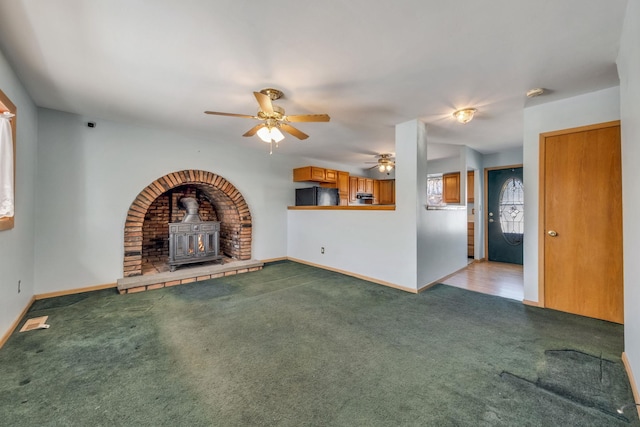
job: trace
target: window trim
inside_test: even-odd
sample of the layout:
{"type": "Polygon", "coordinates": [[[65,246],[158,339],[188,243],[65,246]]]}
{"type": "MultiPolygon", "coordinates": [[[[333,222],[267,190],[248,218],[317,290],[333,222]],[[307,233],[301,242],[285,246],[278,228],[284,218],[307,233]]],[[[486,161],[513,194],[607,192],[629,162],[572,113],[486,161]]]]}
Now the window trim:
{"type": "MultiPolygon", "coordinates": [[[[5,94],[1,89],[0,92],[0,113],[8,111],[15,116],[11,118],[11,122],[13,149],[13,163],[14,185],[14,204],[16,195],[15,193],[16,169],[16,134],[17,108],[5,94]]],[[[0,218],[0,231],[7,230],[14,228],[15,211],[13,217],[0,218]]]]}

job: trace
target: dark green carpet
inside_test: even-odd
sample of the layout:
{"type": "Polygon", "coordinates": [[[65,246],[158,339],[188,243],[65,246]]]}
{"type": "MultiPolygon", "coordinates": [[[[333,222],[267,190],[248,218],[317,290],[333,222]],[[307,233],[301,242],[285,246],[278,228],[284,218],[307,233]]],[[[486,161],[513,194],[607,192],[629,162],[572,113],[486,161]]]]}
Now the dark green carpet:
{"type": "Polygon", "coordinates": [[[616,324],[525,306],[520,303],[439,285],[417,296],[297,263],[285,262],[267,265],[262,271],[176,287],[122,296],[110,290],[37,301],[27,317],[49,315],[50,329],[13,334],[0,353],[0,426],[249,426],[270,425],[303,426],[640,426],[633,409],[621,417],[614,409],[633,400],[620,358],[623,348],[623,327],[616,324]]]}

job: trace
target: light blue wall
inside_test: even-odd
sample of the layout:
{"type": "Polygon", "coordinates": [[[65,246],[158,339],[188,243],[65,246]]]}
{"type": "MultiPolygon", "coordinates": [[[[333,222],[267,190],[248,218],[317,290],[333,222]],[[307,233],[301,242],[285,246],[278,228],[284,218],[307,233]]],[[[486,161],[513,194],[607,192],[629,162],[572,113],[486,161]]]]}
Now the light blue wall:
{"type": "Polygon", "coordinates": [[[505,150],[495,153],[483,155],[483,167],[488,168],[506,166],[519,165],[523,163],[523,147],[517,147],[505,150]]]}
{"type": "Polygon", "coordinates": [[[414,120],[396,126],[396,207],[395,211],[329,210],[288,210],[288,256],[293,258],[331,268],[357,274],[409,290],[415,290],[417,286],[417,255],[416,226],[417,204],[416,195],[418,186],[416,181],[418,162],[417,154],[418,132],[418,122],[414,120]],[[325,248],[324,255],[320,250],[321,246],[325,248]]]}
{"type": "Polygon", "coordinates": [[[638,170],[638,161],[640,157],[640,50],[638,43],[640,39],[640,0],[629,0],[621,41],[621,46],[618,59],[618,69],[620,77],[621,122],[622,140],[623,220],[625,303],[625,350],[636,385],[640,385],[640,265],[640,250],[638,244],[640,240],[640,221],[637,216],[640,209],[640,174],[638,170]]]}
{"type": "MultiPolygon", "coordinates": [[[[422,287],[432,283],[464,267],[467,262],[467,213],[464,199],[458,209],[450,210],[426,210],[426,203],[427,199],[426,190],[427,174],[466,171],[466,164],[465,147],[451,147],[452,152],[458,151],[458,155],[439,159],[430,160],[421,164],[417,175],[418,185],[418,190],[416,195],[418,215],[418,247],[419,251],[418,268],[419,275],[418,286],[422,287]]],[[[461,195],[465,195],[466,179],[466,173],[461,173],[461,195]]],[[[429,151],[432,145],[427,144],[422,155],[425,159],[430,157],[429,151]]],[[[427,141],[428,139],[428,125],[427,127],[427,141]]]]}
{"type": "Polygon", "coordinates": [[[30,97],[11,68],[2,52],[0,52],[0,88],[17,107],[16,181],[15,210],[15,228],[0,232],[0,337],[6,332],[29,302],[34,294],[34,229],[37,129],[37,111],[30,97]],[[18,294],[18,281],[21,281],[21,292],[18,294]]]}
{"type": "Polygon", "coordinates": [[[281,151],[269,155],[268,151],[240,148],[233,144],[191,138],[178,133],[97,119],[95,128],[87,128],[88,117],[47,109],[39,109],[38,180],[38,207],[36,219],[36,294],[113,283],[123,276],[123,255],[124,223],[130,205],[141,191],[155,180],[171,172],[187,169],[205,170],[223,176],[240,191],[247,202],[252,214],[252,256],[257,259],[284,257],[287,253],[287,206],[294,204],[294,184],[292,180],[292,168],[305,165],[309,160],[288,157],[281,151]]]}
{"type": "Polygon", "coordinates": [[[525,205],[526,213],[525,217],[524,262],[524,299],[533,302],[538,302],[538,235],[539,185],[539,135],[542,133],[606,122],[620,119],[620,100],[618,87],[606,89],[532,107],[526,108],[524,112],[524,118],[523,179],[525,187],[525,205]]]}

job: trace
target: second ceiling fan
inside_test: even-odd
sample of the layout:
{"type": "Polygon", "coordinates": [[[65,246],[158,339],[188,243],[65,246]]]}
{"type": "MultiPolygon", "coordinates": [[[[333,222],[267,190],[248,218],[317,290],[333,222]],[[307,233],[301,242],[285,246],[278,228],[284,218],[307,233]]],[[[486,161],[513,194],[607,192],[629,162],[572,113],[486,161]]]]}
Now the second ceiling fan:
{"type": "Polygon", "coordinates": [[[379,172],[383,173],[385,172],[389,173],[395,166],[395,158],[392,154],[388,153],[386,154],[382,154],[376,155],[377,161],[375,162],[366,162],[364,163],[375,164],[375,166],[370,167],[370,169],[378,168],[379,172]]]}
{"type": "Polygon", "coordinates": [[[271,88],[267,88],[253,93],[259,105],[259,109],[256,116],[250,115],[209,111],[205,111],[206,114],[255,119],[262,121],[242,135],[248,137],[253,136],[257,134],[263,141],[276,144],[284,138],[283,131],[301,140],[307,139],[308,135],[291,125],[290,123],[299,122],[328,122],[331,118],[326,114],[286,115],[284,108],[273,104],[272,101],[281,98],[284,94],[279,90],[271,88]]]}

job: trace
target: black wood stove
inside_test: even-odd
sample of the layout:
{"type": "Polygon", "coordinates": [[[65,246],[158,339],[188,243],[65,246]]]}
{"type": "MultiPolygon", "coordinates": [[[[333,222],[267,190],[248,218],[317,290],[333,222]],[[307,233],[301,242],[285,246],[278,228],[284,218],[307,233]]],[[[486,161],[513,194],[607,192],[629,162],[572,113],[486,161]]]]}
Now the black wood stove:
{"type": "Polygon", "coordinates": [[[220,226],[220,222],[216,221],[202,221],[198,213],[199,204],[195,198],[182,198],[180,201],[187,210],[186,214],[181,223],[169,223],[169,263],[171,271],[175,271],[179,265],[212,261],[222,260],[223,257],[219,254],[220,250],[219,244],[220,226]]]}

